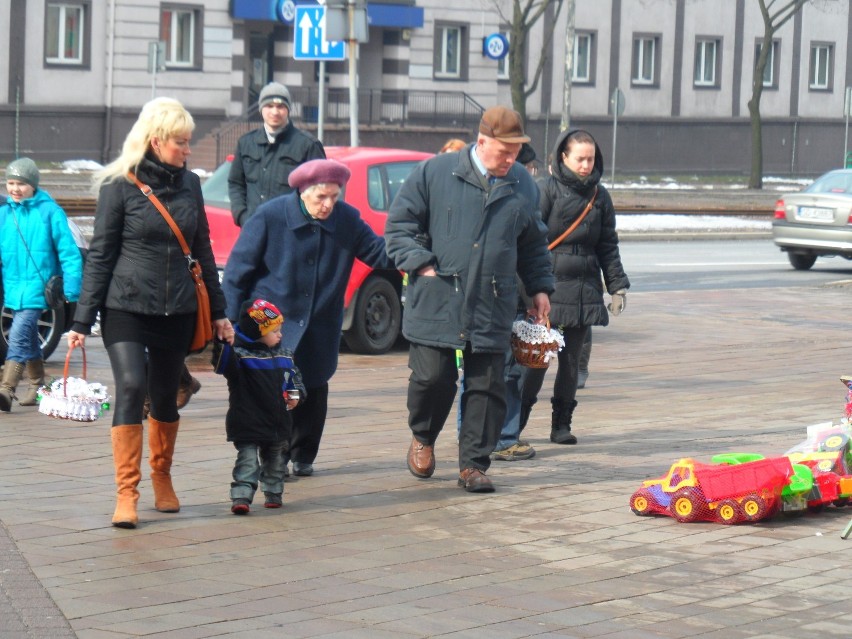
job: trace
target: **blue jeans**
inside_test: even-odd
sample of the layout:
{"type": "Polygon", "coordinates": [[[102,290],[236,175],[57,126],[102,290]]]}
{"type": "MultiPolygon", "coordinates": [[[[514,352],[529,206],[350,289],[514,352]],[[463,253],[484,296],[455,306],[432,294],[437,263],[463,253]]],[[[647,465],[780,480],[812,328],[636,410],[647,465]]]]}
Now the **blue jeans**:
{"type": "Polygon", "coordinates": [[[43,311],[42,309],[24,309],[13,312],[13,317],[9,335],[9,344],[6,359],[18,362],[24,362],[43,359],[38,336],[38,322],[43,311]]]}
{"type": "Polygon", "coordinates": [[[233,479],[230,492],[231,499],[246,499],[251,502],[260,482],[262,491],[279,495],[283,494],[285,460],[284,451],[289,443],[284,440],[275,443],[262,445],[246,443],[235,443],[234,445],[238,452],[232,475],[233,479]]]}

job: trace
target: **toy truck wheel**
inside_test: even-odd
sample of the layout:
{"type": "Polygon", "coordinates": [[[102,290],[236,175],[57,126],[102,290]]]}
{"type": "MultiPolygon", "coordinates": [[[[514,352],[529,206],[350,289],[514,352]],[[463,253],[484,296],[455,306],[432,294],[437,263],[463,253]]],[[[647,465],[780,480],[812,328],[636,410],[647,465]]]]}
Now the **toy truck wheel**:
{"type": "Polygon", "coordinates": [[[835,433],[829,435],[819,443],[819,450],[829,452],[838,451],[843,449],[849,441],[849,437],[847,435],[840,433],[835,433]]]}
{"type": "Polygon", "coordinates": [[[684,488],[676,492],[673,496],[669,508],[670,514],[678,521],[682,523],[688,523],[696,520],[699,516],[703,501],[692,489],[684,488]]]}
{"type": "Polygon", "coordinates": [[[717,515],[720,522],[724,524],[734,524],[741,520],[743,516],[740,506],[734,499],[728,499],[721,502],[720,503],[717,508],[717,515]]]}
{"type": "Polygon", "coordinates": [[[642,489],[635,492],[631,498],[630,503],[631,510],[637,515],[649,515],[652,511],[652,507],[654,503],[652,498],[647,490],[642,489]]]}
{"type": "Polygon", "coordinates": [[[764,499],[755,494],[750,494],[744,498],[740,504],[744,518],[748,521],[757,521],[764,518],[768,513],[768,508],[764,499]]]}
{"type": "Polygon", "coordinates": [[[850,497],[842,497],[837,499],[832,502],[835,507],[840,508],[844,507],[848,505],[850,501],[850,497]]]}

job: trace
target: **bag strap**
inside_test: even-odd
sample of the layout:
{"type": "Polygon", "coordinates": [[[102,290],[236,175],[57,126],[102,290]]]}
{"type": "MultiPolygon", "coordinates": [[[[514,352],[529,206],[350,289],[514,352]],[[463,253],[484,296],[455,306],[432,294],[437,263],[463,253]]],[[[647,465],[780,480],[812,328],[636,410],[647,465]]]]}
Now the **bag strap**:
{"type": "Polygon", "coordinates": [[[39,269],[39,268],[32,255],[18,223],[17,217],[13,209],[11,211],[12,217],[18,233],[21,239],[27,254],[34,267],[36,272],[44,287],[48,285],[47,284],[39,269]]]}
{"type": "Polygon", "coordinates": [[[556,239],[548,245],[548,250],[552,250],[563,242],[580,224],[590,211],[595,201],[598,191],[596,186],[595,189],[594,194],[578,218],[556,239]]]}
{"type": "Polygon", "coordinates": [[[182,233],[172,217],[161,202],[153,192],[149,186],[141,182],[134,173],[128,172],[127,176],[155,206],[168,224],[175,235],[185,256],[190,262],[190,268],[192,268],[194,260],[191,255],[190,250],[182,233]]]}

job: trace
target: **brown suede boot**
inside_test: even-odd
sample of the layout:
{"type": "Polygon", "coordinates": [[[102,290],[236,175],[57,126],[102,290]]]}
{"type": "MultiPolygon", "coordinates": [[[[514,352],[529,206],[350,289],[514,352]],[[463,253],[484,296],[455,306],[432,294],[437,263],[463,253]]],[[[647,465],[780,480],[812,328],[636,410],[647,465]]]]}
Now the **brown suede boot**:
{"type": "Polygon", "coordinates": [[[3,371],[2,380],[0,380],[0,411],[6,412],[10,412],[13,400],[16,396],[15,391],[21,378],[24,366],[23,363],[10,360],[7,360],[3,366],[3,371]]]}
{"type": "Polygon", "coordinates": [[[155,501],[155,508],[161,512],[173,513],[180,511],[180,504],[172,485],[170,471],[179,424],[179,421],[168,423],[159,421],[150,416],[148,417],[149,429],[148,435],[150,452],[149,460],[152,471],[151,478],[155,501]]]}
{"type": "Polygon", "coordinates": [[[115,426],[111,427],[111,433],[117,490],[117,498],[115,511],[112,520],[112,525],[121,528],[135,528],[138,522],[137,509],[137,504],[139,496],[137,486],[141,478],[141,461],[143,428],[141,424],[115,426]]]}
{"type": "Polygon", "coordinates": [[[29,386],[23,396],[19,400],[20,406],[32,406],[37,405],[38,391],[44,384],[44,374],[45,376],[44,362],[42,359],[26,361],[25,370],[25,376],[29,383],[29,386]]]}

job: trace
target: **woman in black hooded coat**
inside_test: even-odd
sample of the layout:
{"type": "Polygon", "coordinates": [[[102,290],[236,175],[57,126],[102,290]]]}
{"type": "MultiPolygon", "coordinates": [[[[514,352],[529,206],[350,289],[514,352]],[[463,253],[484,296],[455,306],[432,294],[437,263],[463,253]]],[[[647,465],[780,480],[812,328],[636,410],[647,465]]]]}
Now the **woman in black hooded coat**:
{"type": "MultiPolygon", "coordinates": [[[[621,262],[619,251],[615,212],[610,195],[600,182],[604,168],[602,155],[593,137],[587,131],[571,130],[562,133],[555,144],[549,176],[540,181],[542,218],[548,229],[548,243],[554,242],[580,217],[591,201],[589,211],[572,233],[552,249],[553,266],[556,283],[551,299],[551,324],[564,332],[565,346],[558,354],[558,369],[551,401],[553,407],[550,440],[560,444],[576,444],[577,438],[571,431],[572,416],[577,403],[575,399],[578,381],[579,358],[586,332],[592,326],[606,326],[609,320],[607,309],[616,316],[625,308],[626,294],[630,284],[621,262]],[[608,306],[604,301],[604,285],[613,298],[608,306]]],[[[523,428],[540,391],[546,369],[526,369],[523,382],[521,423],[523,428]]]]}

